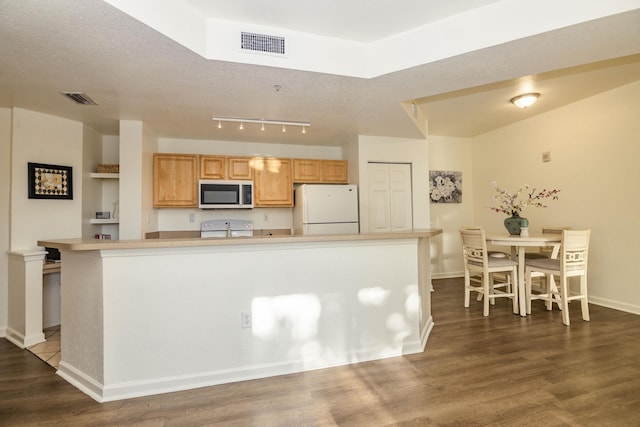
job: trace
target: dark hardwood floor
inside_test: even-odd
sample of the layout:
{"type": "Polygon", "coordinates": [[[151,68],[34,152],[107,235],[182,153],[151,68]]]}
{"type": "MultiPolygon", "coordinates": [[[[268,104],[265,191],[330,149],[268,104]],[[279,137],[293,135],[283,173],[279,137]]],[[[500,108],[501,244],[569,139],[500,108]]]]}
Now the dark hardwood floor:
{"type": "Polygon", "coordinates": [[[546,312],[541,301],[534,301],[533,315],[525,318],[513,315],[508,301],[499,299],[488,318],[483,318],[481,303],[473,299],[470,309],[463,309],[462,279],[434,280],[433,307],[434,326],[425,351],[420,354],[297,374],[101,404],[97,403],[55,375],[55,370],[31,353],[0,338],[0,426],[172,426],[233,425],[242,426],[376,426],[399,425],[450,426],[640,426],[640,316],[591,305],[591,322],[582,322],[578,304],[571,304],[571,327],[563,326],[560,311],[546,312]]]}

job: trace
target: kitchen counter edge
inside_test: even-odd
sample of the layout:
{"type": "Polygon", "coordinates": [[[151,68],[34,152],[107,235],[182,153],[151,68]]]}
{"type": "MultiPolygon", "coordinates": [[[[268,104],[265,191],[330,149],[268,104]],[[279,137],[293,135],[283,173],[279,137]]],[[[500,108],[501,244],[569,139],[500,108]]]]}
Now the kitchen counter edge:
{"type": "Polygon", "coordinates": [[[442,229],[415,229],[407,231],[384,233],[370,233],[327,235],[262,236],[223,238],[184,238],[162,239],[128,240],[113,240],[83,239],[79,238],[69,239],[38,240],[39,246],[56,248],[60,250],[75,251],[81,251],[119,249],[162,248],[246,245],[286,243],[329,242],[404,239],[413,238],[430,238],[442,233],[442,229]]]}

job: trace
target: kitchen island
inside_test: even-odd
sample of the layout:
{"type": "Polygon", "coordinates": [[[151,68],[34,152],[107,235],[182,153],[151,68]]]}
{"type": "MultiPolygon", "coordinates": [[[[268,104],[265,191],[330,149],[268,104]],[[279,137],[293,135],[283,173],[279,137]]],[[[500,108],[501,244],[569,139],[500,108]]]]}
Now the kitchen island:
{"type": "Polygon", "coordinates": [[[69,239],[37,242],[42,246],[58,248],[62,256],[62,355],[58,374],[96,400],[102,402],[322,368],[419,352],[423,350],[433,324],[430,307],[430,238],[441,233],[438,228],[406,232],[344,235],[247,237],[212,239],[189,238],[122,241],[69,239]]]}

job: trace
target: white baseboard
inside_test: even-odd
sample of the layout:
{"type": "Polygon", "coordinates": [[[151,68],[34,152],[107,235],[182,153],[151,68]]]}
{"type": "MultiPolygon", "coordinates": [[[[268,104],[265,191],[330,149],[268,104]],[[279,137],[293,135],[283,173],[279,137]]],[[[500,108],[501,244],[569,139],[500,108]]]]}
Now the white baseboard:
{"type": "Polygon", "coordinates": [[[625,303],[619,301],[611,300],[604,298],[594,297],[590,295],[588,298],[589,303],[613,309],[630,313],[640,315],[640,306],[638,305],[625,303]]]}
{"type": "Polygon", "coordinates": [[[5,338],[12,343],[22,349],[27,348],[36,344],[46,341],[44,333],[38,333],[27,336],[25,336],[17,331],[16,331],[10,327],[6,329],[6,333],[5,338]]]}
{"type": "Polygon", "coordinates": [[[132,381],[116,384],[104,385],[61,360],[57,373],[68,382],[95,400],[101,403],[112,401],[173,392],[191,389],[276,376],[341,366],[417,353],[423,351],[428,336],[433,326],[431,318],[422,332],[421,339],[403,343],[402,348],[387,350],[381,353],[380,349],[361,350],[356,352],[352,352],[340,362],[330,363],[324,363],[312,366],[307,366],[301,361],[292,361],[266,365],[258,365],[242,367],[234,369],[204,372],[195,374],[156,378],[148,380],[132,381]]]}
{"type": "Polygon", "coordinates": [[[434,326],[433,318],[434,317],[430,316],[426,324],[422,330],[421,333],[421,347],[422,347],[420,351],[424,351],[424,348],[425,350],[428,339],[428,338],[434,326]]]}

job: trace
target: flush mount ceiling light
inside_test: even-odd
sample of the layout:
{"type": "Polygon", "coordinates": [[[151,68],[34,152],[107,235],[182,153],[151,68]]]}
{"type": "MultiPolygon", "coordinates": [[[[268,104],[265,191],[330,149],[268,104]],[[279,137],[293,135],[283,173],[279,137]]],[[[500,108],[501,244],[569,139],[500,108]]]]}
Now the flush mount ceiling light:
{"type": "Polygon", "coordinates": [[[510,101],[511,103],[520,108],[526,108],[536,103],[540,95],[539,93],[525,93],[527,94],[522,94],[512,98],[510,101]]]}
{"type": "Polygon", "coordinates": [[[265,129],[265,125],[274,125],[281,126],[282,132],[286,132],[286,126],[296,126],[302,128],[302,133],[306,135],[306,128],[312,125],[308,122],[282,121],[273,120],[257,119],[236,118],[228,117],[212,117],[212,121],[217,121],[218,123],[217,127],[221,130],[223,122],[240,123],[240,130],[244,129],[244,123],[255,124],[259,124],[262,131],[266,130],[265,129]]]}

